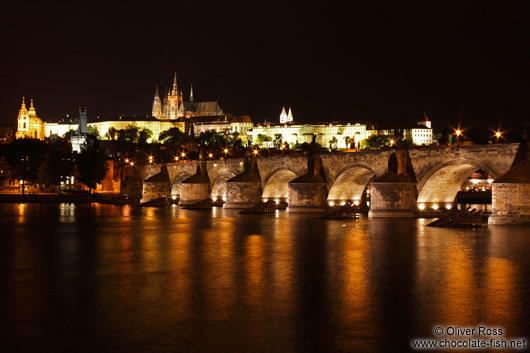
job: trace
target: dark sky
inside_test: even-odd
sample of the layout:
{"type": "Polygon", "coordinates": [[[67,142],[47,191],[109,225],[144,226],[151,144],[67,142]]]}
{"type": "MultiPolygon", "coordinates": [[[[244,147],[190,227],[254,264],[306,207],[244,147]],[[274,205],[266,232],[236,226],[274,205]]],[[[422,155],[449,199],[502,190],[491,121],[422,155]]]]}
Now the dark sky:
{"type": "Polygon", "coordinates": [[[120,114],[141,115],[150,114],[155,84],[168,85],[175,69],[187,97],[192,82],[196,100],[218,100],[225,110],[234,114],[249,114],[255,122],[278,118],[282,105],[292,106],[296,122],[345,120],[352,121],[381,121],[409,123],[416,121],[425,111],[437,125],[462,121],[463,126],[482,124],[490,125],[517,126],[529,118],[529,31],[523,26],[528,22],[529,12],[527,1],[353,1],[346,7],[343,2],[261,2],[247,1],[243,3],[187,1],[179,0],[169,5],[153,1],[95,4],[91,2],[39,3],[22,2],[3,6],[0,22],[2,73],[0,99],[0,123],[15,123],[21,96],[34,97],[39,115],[46,120],[56,120],[68,113],[74,115],[79,105],[88,107],[90,117],[120,114]]]}

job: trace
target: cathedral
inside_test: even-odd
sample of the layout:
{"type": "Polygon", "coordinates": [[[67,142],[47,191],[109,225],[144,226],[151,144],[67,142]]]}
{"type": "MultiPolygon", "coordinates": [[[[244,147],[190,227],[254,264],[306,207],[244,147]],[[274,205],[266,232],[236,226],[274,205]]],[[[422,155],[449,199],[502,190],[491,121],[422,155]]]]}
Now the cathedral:
{"type": "Polygon", "coordinates": [[[193,95],[193,88],[191,87],[188,101],[184,101],[183,96],[183,91],[178,89],[177,82],[177,77],[175,72],[172,89],[166,93],[162,101],[157,86],[152,107],[152,116],[160,120],[175,120],[181,118],[191,118],[203,116],[220,116],[224,114],[217,101],[195,102],[193,95]]]}

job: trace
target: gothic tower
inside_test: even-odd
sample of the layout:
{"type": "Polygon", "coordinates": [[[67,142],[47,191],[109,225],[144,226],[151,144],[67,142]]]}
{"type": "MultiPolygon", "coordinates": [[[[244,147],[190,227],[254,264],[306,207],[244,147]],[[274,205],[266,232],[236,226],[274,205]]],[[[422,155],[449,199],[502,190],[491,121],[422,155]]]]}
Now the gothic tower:
{"type": "Polygon", "coordinates": [[[153,102],[152,111],[152,116],[158,119],[161,119],[162,117],[162,106],[160,97],[159,95],[158,86],[157,84],[153,102]]]}
{"type": "Polygon", "coordinates": [[[289,107],[288,113],[287,116],[287,122],[289,123],[293,123],[294,120],[291,108],[289,107]]]}
{"type": "Polygon", "coordinates": [[[172,119],[177,119],[178,115],[179,95],[179,93],[177,87],[177,80],[176,71],[175,73],[172,90],[168,97],[168,118],[174,120],[172,119]]]}
{"type": "Polygon", "coordinates": [[[287,114],[285,110],[285,107],[282,107],[282,110],[280,116],[280,124],[288,123],[287,122],[287,118],[288,118],[287,114]]]}
{"type": "Polygon", "coordinates": [[[166,91],[163,102],[162,107],[162,119],[167,119],[168,117],[168,105],[169,93],[166,86],[166,91]]]}

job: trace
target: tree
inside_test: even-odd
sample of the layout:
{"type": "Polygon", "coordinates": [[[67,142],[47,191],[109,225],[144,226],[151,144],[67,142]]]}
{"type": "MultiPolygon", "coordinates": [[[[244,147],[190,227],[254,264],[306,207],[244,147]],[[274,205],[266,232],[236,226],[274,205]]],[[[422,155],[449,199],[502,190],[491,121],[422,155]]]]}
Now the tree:
{"type": "MultiPolygon", "coordinates": [[[[58,138],[48,143],[48,152],[45,165],[46,175],[46,181],[51,184],[60,185],[64,178],[73,174],[74,160],[73,158],[72,147],[68,140],[62,138],[58,138]]],[[[61,188],[59,186],[59,193],[61,192],[61,188]]]]}
{"type": "Polygon", "coordinates": [[[347,148],[349,149],[351,146],[351,144],[354,140],[349,136],[345,136],[344,139],[346,147],[347,148]]]}
{"type": "Polygon", "coordinates": [[[381,135],[375,134],[362,141],[361,146],[361,148],[367,148],[378,149],[383,147],[390,146],[390,141],[391,137],[387,135],[381,135]]]}
{"type": "Polygon", "coordinates": [[[21,192],[24,196],[25,188],[25,184],[27,181],[32,182],[36,181],[38,177],[38,173],[47,147],[44,142],[36,139],[17,139],[9,145],[6,159],[11,169],[11,173],[13,177],[21,181],[21,192]]]}
{"type": "Polygon", "coordinates": [[[337,145],[338,140],[336,136],[334,136],[330,139],[329,144],[329,148],[332,149],[333,149],[335,145],[335,149],[336,147],[336,143],[337,145]]]}
{"type": "Polygon", "coordinates": [[[272,141],[272,138],[266,135],[260,134],[259,133],[256,137],[256,143],[261,145],[264,142],[268,141],[272,141]]]}
{"type": "Polygon", "coordinates": [[[117,135],[118,135],[118,131],[113,127],[110,127],[106,133],[104,137],[110,140],[115,140],[117,135]]]}
{"type": "Polygon", "coordinates": [[[139,134],[139,128],[134,125],[130,124],[124,129],[122,129],[118,130],[118,141],[122,141],[135,143],[138,142],[139,134]]]}
{"type": "Polygon", "coordinates": [[[147,144],[147,141],[153,136],[153,132],[149,129],[145,128],[141,129],[138,136],[138,143],[143,144],[147,144]]]}
{"type": "Polygon", "coordinates": [[[93,135],[97,138],[99,139],[100,138],[100,134],[97,128],[98,127],[88,126],[88,134],[93,135]]]}
{"type": "Polygon", "coordinates": [[[282,134],[275,134],[274,136],[273,143],[275,147],[275,148],[279,148],[282,143],[282,134]]]}
{"type": "Polygon", "coordinates": [[[165,144],[170,145],[175,145],[186,142],[186,136],[179,128],[175,127],[174,127],[160,133],[159,137],[159,141],[161,141],[165,144]]]}
{"type": "Polygon", "coordinates": [[[87,135],[86,141],[81,147],[81,153],[77,156],[76,164],[78,168],[79,180],[89,188],[89,196],[92,189],[96,188],[97,184],[101,182],[105,176],[108,169],[106,156],[97,139],[94,135],[87,135]]]}

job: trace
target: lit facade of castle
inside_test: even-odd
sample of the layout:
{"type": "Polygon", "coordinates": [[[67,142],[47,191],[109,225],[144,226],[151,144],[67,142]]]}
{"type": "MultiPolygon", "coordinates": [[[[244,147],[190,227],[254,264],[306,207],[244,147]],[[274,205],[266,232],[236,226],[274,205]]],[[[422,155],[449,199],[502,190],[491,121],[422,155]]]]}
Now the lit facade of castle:
{"type": "MultiPolygon", "coordinates": [[[[295,124],[293,114],[290,108],[288,114],[283,107],[279,119],[281,123],[268,123],[258,124],[251,130],[247,133],[253,144],[257,144],[261,147],[273,147],[275,138],[279,137],[282,142],[293,146],[297,144],[308,143],[312,141],[313,135],[316,135],[316,142],[322,146],[343,149],[352,147],[359,148],[363,140],[368,138],[373,135],[378,135],[395,136],[395,129],[380,129],[373,127],[369,127],[365,124],[355,123],[328,123],[306,124],[295,124]]],[[[418,122],[416,127],[402,129],[403,139],[408,141],[415,145],[429,145],[435,143],[431,122],[425,114],[424,120],[418,122]]]]}

